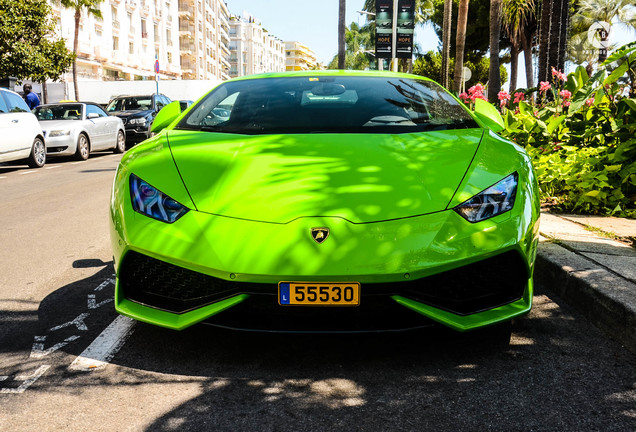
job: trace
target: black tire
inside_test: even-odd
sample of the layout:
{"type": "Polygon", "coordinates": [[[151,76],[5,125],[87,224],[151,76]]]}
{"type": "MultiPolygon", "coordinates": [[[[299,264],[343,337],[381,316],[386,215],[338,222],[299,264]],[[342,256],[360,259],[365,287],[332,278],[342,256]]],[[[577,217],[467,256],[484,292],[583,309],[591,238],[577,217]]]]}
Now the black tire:
{"type": "Polygon", "coordinates": [[[125,136],[123,132],[124,131],[119,130],[117,136],[117,141],[114,149],[114,153],[123,153],[126,149],[126,143],[125,136]]]}
{"type": "Polygon", "coordinates": [[[88,138],[84,133],[81,133],[78,138],[77,146],[75,155],[75,159],[81,161],[87,160],[89,158],[90,150],[90,146],[88,138]]]}
{"type": "Polygon", "coordinates": [[[34,168],[40,168],[44,166],[46,162],[46,147],[43,141],[40,137],[36,137],[32,145],[31,153],[27,160],[29,167],[34,168]]]}

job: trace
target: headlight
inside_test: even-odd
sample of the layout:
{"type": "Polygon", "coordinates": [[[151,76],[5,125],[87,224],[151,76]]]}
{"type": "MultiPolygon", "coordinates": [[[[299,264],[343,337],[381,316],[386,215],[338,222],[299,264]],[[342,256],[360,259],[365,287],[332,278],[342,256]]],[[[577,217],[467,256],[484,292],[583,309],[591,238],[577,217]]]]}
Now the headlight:
{"type": "Polygon", "coordinates": [[[518,174],[515,172],[494,185],[454,208],[454,210],[467,220],[472,223],[478,222],[498,215],[510,210],[513,208],[516,195],[518,180],[518,174]]]}
{"type": "Polygon", "coordinates": [[[48,136],[51,137],[66,136],[70,135],[70,130],[51,130],[48,136]]]}
{"type": "Polygon", "coordinates": [[[132,174],[130,176],[130,189],[132,205],[134,210],[149,217],[168,223],[173,223],[187,212],[189,209],[136,176],[132,174]]]}
{"type": "Polygon", "coordinates": [[[131,119],[129,123],[131,124],[144,125],[146,124],[146,118],[133,118],[135,119],[131,119]]]}

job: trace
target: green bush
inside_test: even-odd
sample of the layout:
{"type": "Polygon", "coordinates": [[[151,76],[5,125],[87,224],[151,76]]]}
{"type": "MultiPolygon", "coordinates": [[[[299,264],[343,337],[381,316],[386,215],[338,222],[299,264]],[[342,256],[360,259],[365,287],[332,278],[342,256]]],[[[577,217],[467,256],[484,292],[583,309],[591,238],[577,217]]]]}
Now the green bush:
{"type": "Polygon", "coordinates": [[[589,78],[583,66],[567,76],[554,69],[552,83],[541,83],[538,88],[514,95],[500,94],[501,108],[506,128],[501,134],[525,147],[533,160],[544,201],[552,202],[558,210],[593,214],[612,215],[636,218],[636,41],[619,49],[603,63],[601,70],[589,78]],[[530,96],[537,90],[535,98],[530,96]]]}

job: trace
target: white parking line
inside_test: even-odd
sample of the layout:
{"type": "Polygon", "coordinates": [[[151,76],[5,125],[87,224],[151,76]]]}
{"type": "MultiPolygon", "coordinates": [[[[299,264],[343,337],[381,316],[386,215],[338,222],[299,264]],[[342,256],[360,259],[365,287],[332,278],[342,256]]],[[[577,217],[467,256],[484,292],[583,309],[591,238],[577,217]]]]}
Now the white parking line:
{"type": "Polygon", "coordinates": [[[122,316],[118,316],[72,363],[67,370],[76,371],[87,371],[103,369],[124,344],[133,331],[135,321],[129,318],[122,316]]]}
{"type": "Polygon", "coordinates": [[[38,171],[27,171],[18,173],[20,175],[24,175],[37,172],[38,171]]]}
{"type": "Polygon", "coordinates": [[[73,165],[85,163],[85,161],[79,161],[75,162],[71,162],[71,165],[73,165]]]}
{"type": "Polygon", "coordinates": [[[46,166],[45,169],[50,170],[48,169],[53,169],[58,168],[61,166],[59,165],[55,166],[46,166]]]}

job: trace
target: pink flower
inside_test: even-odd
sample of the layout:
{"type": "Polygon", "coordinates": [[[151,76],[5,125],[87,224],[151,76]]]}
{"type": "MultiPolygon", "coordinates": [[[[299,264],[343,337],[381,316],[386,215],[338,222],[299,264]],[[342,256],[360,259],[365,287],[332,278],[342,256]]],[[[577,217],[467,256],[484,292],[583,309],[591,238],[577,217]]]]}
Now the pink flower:
{"type": "Polygon", "coordinates": [[[592,106],[594,103],[594,98],[590,98],[586,100],[585,103],[588,107],[592,106]]]}
{"type": "Polygon", "coordinates": [[[516,104],[525,99],[525,94],[522,92],[516,92],[514,95],[515,97],[513,102],[516,104]]]}
{"type": "Polygon", "coordinates": [[[563,99],[569,99],[571,96],[572,95],[570,91],[566,90],[563,90],[559,93],[562,98],[563,96],[563,99]]]}
{"type": "Polygon", "coordinates": [[[549,82],[540,82],[540,92],[545,92],[551,88],[551,86],[549,82]]]}
{"type": "Polygon", "coordinates": [[[552,76],[557,78],[558,79],[563,81],[567,81],[567,76],[563,73],[561,71],[557,70],[553,67],[552,68],[552,76]]]}
{"type": "Polygon", "coordinates": [[[464,102],[466,103],[469,98],[468,94],[465,92],[463,92],[459,94],[459,98],[464,102]]]}
{"type": "Polygon", "coordinates": [[[564,107],[569,107],[571,103],[570,101],[564,101],[563,104],[564,107]]]}
{"type": "Polygon", "coordinates": [[[505,91],[500,91],[498,94],[498,99],[501,101],[507,101],[511,99],[511,96],[505,91]]]}
{"type": "Polygon", "coordinates": [[[539,112],[538,111],[534,111],[534,116],[537,117],[539,116],[539,112]]]}

